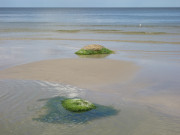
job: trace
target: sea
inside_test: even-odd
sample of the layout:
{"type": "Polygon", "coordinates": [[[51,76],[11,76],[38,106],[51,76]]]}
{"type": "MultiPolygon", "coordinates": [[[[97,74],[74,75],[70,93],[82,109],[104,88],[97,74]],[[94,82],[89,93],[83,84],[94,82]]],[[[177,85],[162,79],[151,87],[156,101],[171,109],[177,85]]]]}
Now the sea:
{"type": "Polygon", "coordinates": [[[77,135],[110,135],[179,135],[180,133],[180,74],[180,8],[0,8],[0,70],[2,70],[23,64],[44,60],[54,59],[71,58],[84,59],[88,58],[97,59],[104,59],[123,60],[132,62],[138,65],[140,69],[134,78],[130,82],[123,84],[116,84],[112,86],[107,86],[104,91],[98,92],[84,89],[68,84],[60,84],[34,80],[0,80],[0,134],[5,135],[77,135]],[[38,113],[49,98],[60,96],[66,97],[73,94],[99,104],[112,106],[120,112],[116,115],[112,116],[90,121],[83,123],[72,123],[68,124],[37,121],[33,120],[37,115],[43,112],[38,113]],[[73,53],[88,44],[99,44],[115,51],[115,54],[99,56],[79,56],[73,53]]]}
{"type": "Polygon", "coordinates": [[[73,52],[88,44],[101,44],[112,49],[117,50],[117,54],[122,56],[115,57],[119,59],[129,57],[153,57],[153,55],[159,55],[154,59],[171,59],[179,61],[180,47],[179,49],[180,39],[180,8],[0,8],[0,39],[1,47],[0,51],[1,55],[0,60],[0,68],[10,67],[12,63],[17,64],[21,64],[26,62],[35,61],[43,59],[64,57],[76,57],[73,52]],[[12,51],[7,56],[10,47],[12,51]],[[23,53],[28,51],[32,53],[23,53]],[[57,49],[59,45],[61,49],[57,49]]]}

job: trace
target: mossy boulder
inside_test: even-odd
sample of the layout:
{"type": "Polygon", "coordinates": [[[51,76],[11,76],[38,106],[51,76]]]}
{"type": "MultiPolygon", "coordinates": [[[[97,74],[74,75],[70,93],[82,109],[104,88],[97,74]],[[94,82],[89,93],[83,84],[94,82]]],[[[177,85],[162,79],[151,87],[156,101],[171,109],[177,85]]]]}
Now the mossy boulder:
{"type": "Polygon", "coordinates": [[[79,50],[80,51],[75,52],[75,54],[82,55],[86,55],[101,54],[110,54],[115,52],[113,51],[108,49],[101,45],[93,44],[92,45],[88,45],[79,50]]]}
{"type": "Polygon", "coordinates": [[[89,121],[111,116],[116,115],[119,113],[119,110],[114,109],[112,106],[107,106],[96,104],[94,104],[92,108],[95,108],[88,111],[78,112],[76,112],[70,111],[64,108],[62,104],[62,102],[64,102],[71,99],[69,99],[64,97],[52,97],[54,98],[45,99],[41,99],[38,101],[46,101],[46,104],[39,110],[37,112],[33,119],[39,122],[53,123],[55,124],[76,123],[85,123],[89,121]]]}
{"type": "Polygon", "coordinates": [[[65,109],[70,111],[73,112],[83,112],[91,110],[96,108],[96,106],[90,102],[82,99],[66,99],[62,101],[62,105],[65,109]]]}

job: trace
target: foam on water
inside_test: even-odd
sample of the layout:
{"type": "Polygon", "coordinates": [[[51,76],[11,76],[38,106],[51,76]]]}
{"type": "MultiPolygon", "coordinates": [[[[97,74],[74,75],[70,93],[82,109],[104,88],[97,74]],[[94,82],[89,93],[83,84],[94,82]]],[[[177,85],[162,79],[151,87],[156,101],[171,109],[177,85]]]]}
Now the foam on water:
{"type": "Polygon", "coordinates": [[[84,89],[77,88],[77,87],[65,84],[54,83],[45,81],[38,81],[37,84],[38,82],[41,86],[45,87],[49,86],[47,87],[53,87],[53,89],[51,90],[50,88],[49,91],[55,91],[57,92],[53,95],[55,96],[65,96],[70,98],[74,98],[79,96],[83,94],[84,89]]]}

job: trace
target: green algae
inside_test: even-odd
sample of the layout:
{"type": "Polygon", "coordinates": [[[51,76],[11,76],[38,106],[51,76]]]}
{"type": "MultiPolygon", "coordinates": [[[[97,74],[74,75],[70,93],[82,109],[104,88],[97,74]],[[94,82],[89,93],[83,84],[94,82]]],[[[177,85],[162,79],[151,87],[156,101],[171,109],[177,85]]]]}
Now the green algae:
{"type": "Polygon", "coordinates": [[[111,54],[115,52],[106,48],[103,48],[99,50],[90,50],[80,49],[79,51],[75,52],[75,54],[80,55],[88,55],[101,54],[111,54]]]}
{"type": "Polygon", "coordinates": [[[85,112],[73,112],[69,111],[63,107],[61,103],[65,100],[67,100],[67,98],[63,97],[56,97],[48,99],[45,105],[45,106],[42,107],[42,110],[46,110],[41,112],[44,112],[36,115],[39,115],[35,118],[32,119],[41,122],[58,124],[73,123],[85,123],[89,121],[105,117],[112,116],[118,114],[119,111],[113,108],[113,107],[96,104],[93,104],[97,107],[93,109],[85,112]]]}
{"type": "Polygon", "coordinates": [[[91,110],[96,108],[96,106],[88,101],[81,99],[66,99],[62,101],[62,106],[66,109],[73,112],[83,112],[91,110]]]}
{"type": "Polygon", "coordinates": [[[81,31],[79,30],[57,30],[57,32],[68,33],[77,33],[81,31]]]}

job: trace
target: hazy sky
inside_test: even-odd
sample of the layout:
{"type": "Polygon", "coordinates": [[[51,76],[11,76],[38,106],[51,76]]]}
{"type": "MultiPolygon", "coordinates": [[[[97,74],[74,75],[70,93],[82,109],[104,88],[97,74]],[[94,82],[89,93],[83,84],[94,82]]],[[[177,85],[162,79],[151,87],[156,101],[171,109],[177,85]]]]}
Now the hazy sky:
{"type": "Polygon", "coordinates": [[[0,0],[0,7],[180,7],[180,0],[0,0]]]}

